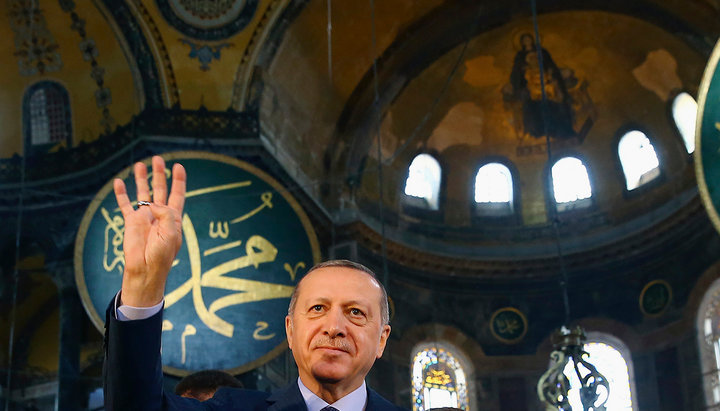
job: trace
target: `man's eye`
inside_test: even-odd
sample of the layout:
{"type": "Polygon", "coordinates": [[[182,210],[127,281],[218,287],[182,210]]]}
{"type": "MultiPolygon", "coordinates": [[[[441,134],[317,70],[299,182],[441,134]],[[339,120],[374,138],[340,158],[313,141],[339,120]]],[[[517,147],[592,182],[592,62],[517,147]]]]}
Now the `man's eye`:
{"type": "Polygon", "coordinates": [[[323,306],[321,305],[315,305],[311,307],[311,311],[319,312],[323,310],[323,306]]]}
{"type": "Polygon", "coordinates": [[[362,316],[365,314],[361,310],[356,308],[352,308],[350,311],[352,315],[357,316],[362,316]]]}

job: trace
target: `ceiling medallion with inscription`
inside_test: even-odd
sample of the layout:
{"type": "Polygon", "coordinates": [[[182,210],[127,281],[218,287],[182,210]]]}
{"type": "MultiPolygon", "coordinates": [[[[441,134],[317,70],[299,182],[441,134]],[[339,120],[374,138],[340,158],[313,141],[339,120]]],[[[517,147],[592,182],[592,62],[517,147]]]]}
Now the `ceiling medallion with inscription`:
{"type": "Polygon", "coordinates": [[[695,160],[695,168],[699,192],[709,217],[716,229],[720,232],[720,215],[718,211],[720,207],[720,192],[718,183],[720,175],[720,64],[720,40],[716,44],[705,70],[699,91],[697,124],[694,156],[695,160]]]}
{"type": "MultiPolygon", "coordinates": [[[[167,279],[162,330],[163,370],[178,376],[204,369],[223,369],[237,375],[263,364],[287,349],[284,321],[293,289],[304,273],[320,260],[319,244],[310,220],[291,193],[271,176],[246,162],[213,153],[188,151],[162,154],[167,164],[166,178],[171,179],[172,163],[181,162],[188,172],[186,200],[182,218],[183,242],[167,279]]],[[[76,283],[85,309],[99,330],[104,330],[104,309],[121,287],[124,264],[123,242],[124,220],[115,201],[111,179],[93,199],[85,213],[76,239],[75,256],[76,283]]],[[[115,177],[125,180],[131,198],[136,197],[131,165],[115,177]]]]}
{"type": "Polygon", "coordinates": [[[216,40],[228,38],[244,29],[253,17],[257,9],[258,0],[156,0],[157,5],[167,22],[182,33],[195,39],[208,40],[216,40]]]}

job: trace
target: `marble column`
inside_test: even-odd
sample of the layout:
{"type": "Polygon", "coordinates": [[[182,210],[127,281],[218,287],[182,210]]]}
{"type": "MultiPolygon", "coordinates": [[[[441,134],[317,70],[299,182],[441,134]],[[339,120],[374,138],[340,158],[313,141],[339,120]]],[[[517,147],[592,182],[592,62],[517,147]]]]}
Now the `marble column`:
{"type": "Polygon", "coordinates": [[[82,341],[83,326],[82,318],[84,314],[74,278],[74,272],[72,260],[46,264],[48,271],[52,276],[58,288],[60,308],[60,339],[58,373],[58,410],[79,410],[84,408],[85,394],[83,385],[79,383],[80,367],[80,352],[82,341]]]}

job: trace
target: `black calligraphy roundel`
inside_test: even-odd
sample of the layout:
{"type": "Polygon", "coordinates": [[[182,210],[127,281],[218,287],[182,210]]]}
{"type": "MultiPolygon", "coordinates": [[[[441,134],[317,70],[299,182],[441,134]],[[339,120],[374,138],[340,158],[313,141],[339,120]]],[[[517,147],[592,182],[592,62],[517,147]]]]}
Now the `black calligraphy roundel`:
{"type": "MultiPolygon", "coordinates": [[[[224,369],[236,374],[250,370],[270,360],[286,348],[284,321],[290,296],[298,280],[320,257],[318,242],[307,216],[287,190],[269,175],[249,164],[227,156],[201,152],[178,152],[162,155],[166,162],[166,177],[170,182],[172,165],[179,161],[188,173],[187,195],[182,219],[183,243],[169,274],[165,292],[165,309],[162,329],[163,371],[181,376],[200,369],[224,369]]],[[[103,330],[104,316],[100,316],[121,287],[124,259],[122,246],[124,221],[115,201],[111,180],[95,197],[86,211],[76,240],[75,255],[76,282],[86,310],[99,330],[103,330]]],[[[135,185],[131,166],[116,175],[125,181],[131,200],[135,199],[135,185]]]]}

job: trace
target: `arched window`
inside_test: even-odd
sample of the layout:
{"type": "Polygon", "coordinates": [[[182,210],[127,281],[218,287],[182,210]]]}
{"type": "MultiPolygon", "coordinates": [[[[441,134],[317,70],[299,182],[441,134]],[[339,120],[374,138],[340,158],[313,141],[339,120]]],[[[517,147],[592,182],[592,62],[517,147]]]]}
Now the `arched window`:
{"type": "Polygon", "coordinates": [[[588,173],[586,168],[582,161],[574,157],[564,157],[556,162],[552,167],[551,172],[555,202],[559,211],[575,208],[585,207],[590,205],[589,200],[592,194],[588,173]]]}
{"type": "Polygon", "coordinates": [[[474,199],[479,206],[477,209],[480,214],[487,215],[505,215],[513,213],[513,180],[510,170],[505,165],[498,163],[489,163],[481,166],[476,175],[475,182],[474,199]]]}
{"type": "Polygon", "coordinates": [[[441,177],[441,169],[437,160],[428,154],[420,154],[415,157],[410,165],[404,191],[408,198],[410,204],[416,206],[432,210],[437,210],[439,205],[439,197],[441,177]],[[418,198],[420,201],[413,200],[418,198]]]}
{"type": "Polygon", "coordinates": [[[684,91],[675,97],[672,104],[672,114],[677,128],[684,141],[686,149],[688,153],[693,153],[695,149],[695,138],[696,120],[698,108],[697,103],[694,98],[684,91]]]}
{"type": "Polygon", "coordinates": [[[658,177],[660,173],[659,166],[659,161],[655,150],[649,139],[643,132],[636,130],[632,130],[623,135],[618,144],[618,153],[626,181],[627,190],[632,190],[658,177]]]}
{"type": "Polygon", "coordinates": [[[445,344],[429,343],[416,347],[412,363],[412,381],[413,411],[424,411],[432,408],[451,407],[469,410],[468,388],[466,378],[466,373],[457,353],[453,353],[451,348],[445,344]]]}
{"type": "Polygon", "coordinates": [[[69,148],[72,142],[71,114],[68,93],[62,85],[49,81],[44,81],[35,84],[28,89],[24,95],[23,106],[25,153],[27,155],[42,154],[62,147],[69,148]]]}
{"type": "Polygon", "coordinates": [[[698,342],[700,350],[700,358],[706,406],[707,409],[713,409],[720,405],[720,280],[715,280],[704,296],[700,306],[697,318],[697,324],[698,342]]]}
{"type": "MultiPolygon", "coordinates": [[[[599,338],[591,338],[592,333],[588,333],[588,341],[583,348],[588,354],[585,358],[590,363],[608,380],[610,389],[608,398],[607,392],[601,392],[599,400],[607,398],[605,406],[608,410],[623,410],[630,411],[634,410],[632,398],[632,368],[628,363],[630,356],[629,350],[620,342],[612,337],[612,343],[606,334],[599,338]]],[[[564,373],[570,382],[569,400],[573,410],[582,410],[583,408],[580,398],[579,388],[581,384],[576,372],[570,361],[564,369],[564,373]]],[[[583,377],[590,372],[581,365],[579,365],[579,372],[583,377]]]]}

